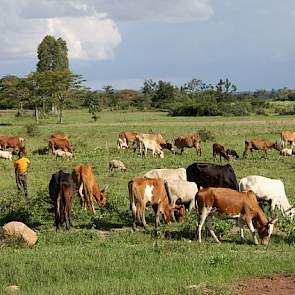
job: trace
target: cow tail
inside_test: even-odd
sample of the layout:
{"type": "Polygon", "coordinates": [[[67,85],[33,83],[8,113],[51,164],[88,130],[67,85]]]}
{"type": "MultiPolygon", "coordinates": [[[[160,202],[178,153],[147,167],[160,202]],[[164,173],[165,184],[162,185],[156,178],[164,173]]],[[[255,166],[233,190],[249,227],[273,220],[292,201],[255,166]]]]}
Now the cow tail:
{"type": "Polygon", "coordinates": [[[135,200],[134,193],[132,188],[133,186],[133,180],[129,181],[128,184],[129,197],[130,205],[130,210],[132,210],[132,204],[135,204],[135,200]]]}
{"type": "Polygon", "coordinates": [[[170,206],[172,202],[172,198],[168,183],[165,179],[164,181],[164,185],[168,198],[170,206]]]}
{"type": "Polygon", "coordinates": [[[198,191],[195,196],[195,201],[194,199],[195,203],[195,207],[198,212],[198,200],[197,202],[198,196],[198,191]]]}

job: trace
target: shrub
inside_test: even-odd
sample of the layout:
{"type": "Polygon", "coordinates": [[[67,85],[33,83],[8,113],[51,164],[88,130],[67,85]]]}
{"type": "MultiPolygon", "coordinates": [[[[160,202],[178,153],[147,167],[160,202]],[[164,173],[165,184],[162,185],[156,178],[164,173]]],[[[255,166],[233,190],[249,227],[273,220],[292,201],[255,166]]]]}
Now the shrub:
{"type": "Polygon", "coordinates": [[[213,133],[210,130],[202,129],[198,131],[198,133],[200,137],[201,141],[205,142],[210,141],[215,141],[215,137],[213,133]]]}
{"type": "Polygon", "coordinates": [[[28,124],[25,126],[26,134],[31,137],[35,137],[40,135],[40,132],[37,124],[33,123],[29,124],[28,124]]]}

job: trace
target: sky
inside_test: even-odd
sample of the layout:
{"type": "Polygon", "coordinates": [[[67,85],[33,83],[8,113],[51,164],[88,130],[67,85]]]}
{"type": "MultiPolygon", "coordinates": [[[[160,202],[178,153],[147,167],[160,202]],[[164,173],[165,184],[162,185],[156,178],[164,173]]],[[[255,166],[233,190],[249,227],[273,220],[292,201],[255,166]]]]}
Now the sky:
{"type": "Polygon", "coordinates": [[[220,78],[228,78],[237,86],[239,91],[262,89],[295,88],[295,0],[289,0],[117,0],[0,0],[0,29],[1,33],[0,52],[0,76],[11,74],[24,76],[36,70],[38,45],[47,34],[63,38],[68,44],[71,70],[82,75],[87,80],[86,85],[97,91],[105,85],[111,85],[117,89],[141,89],[144,79],[163,80],[180,85],[194,78],[200,79],[207,83],[215,84],[220,78]]]}

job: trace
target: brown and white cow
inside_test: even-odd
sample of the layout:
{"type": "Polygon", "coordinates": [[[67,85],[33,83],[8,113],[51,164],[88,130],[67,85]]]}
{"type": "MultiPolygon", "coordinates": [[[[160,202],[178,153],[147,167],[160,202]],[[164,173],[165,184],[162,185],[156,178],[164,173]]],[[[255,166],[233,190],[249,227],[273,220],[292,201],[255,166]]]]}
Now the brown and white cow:
{"type": "Polygon", "coordinates": [[[281,142],[283,147],[286,148],[288,147],[288,143],[290,143],[292,147],[295,145],[295,132],[288,130],[283,130],[281,133],[281,142]]]}
{"type": "Polygon", "coordinates": [[[0,138],[0,148],[5,149],[9,148],[13,148],[14,150],[18,152],[19,151],[24,150],[24,138],[20,137],[14,136],[1,135],[0,138]]]}
{"type": "Polygon", "coordinates": [[[58,149],[63,150],[61,151],[73,153],[74,148],[73,147],[67,139],[55,138],[49,138],[48,143],[49,148],[52,152],[53,155],[54,153],[54,151],[58,149]]]}
{"type": "Polygon", "coordinates": [[[221,157],[222,157],[228,161],[230,160],[229,156],[228,155],[225,151],[225,150],[224,146],[218,143],[214,143],[212,147],[213,153],[213,157],[215,160],[217,155],[218,156],[219,154],[219,159],[221,162],[221,157]]]}
{"type": "Polygon", "coordinates": [[[145,229],[147,225],[145,218],[145,211],[147,202],[151,204],[155,213],[155,227],[157,228],[160,224],[160,213],[163,213],[165,223],[170,223],[172,220],[172,212],[164,182],[162,179],[156,179],[141,177],[134,177],[128,184],[130,207],[132,212],[133,220],[133,229],[136,230],[136,222],[142,223],[145,229]]]}
{"type": "Polygon", "coordinates": [[[199,155],[201,156],[201,148],[200,143],[201,141],[199,136],[197,135],[187,135],[185,136],[180,136],[175,139],[174,143],[177,148],[181,150],[181,155],[183,152],[185,147],[186,148],[190,148],[194,147],[199,155]]]}
{"type": "Polygon", "coordinates": [[[264,213],[258,204],[256,197],[253,191],[243,192],[239,192],[235,190],[224,188],[206,188],[199,191],[196,196],[196,205],[198,208],[200,218],[196,233],[198,236],[198,241],[201,242],[201,233],[203,225],[206,221],[210,233],[216,242],[220,243],[212,228],[212,214],[222,218],[223,217],[231,219],[238,219],[240,222],[241,234],[241,238],[244,239],[243,228],[243,224],[246,223],[252,234],[255,244],[259,244],[256,235],[256,229],[261,240],[261,243],[265,245],[269,243],[271,235],[272,234],[274,225],[277,220],[268,220],[264,213]],[[255,228],[253,224],[253,219],[257,223],[255,228]]]}
{"type": "Polygon", "coordinates": [[[107,186],[102,190],[100,190],[99,186],[96,180],[96,178],[93,172],[92,167],[89,163],[85,165],[81,165],[74,168],[72,172],[72,176],[77,188],[78,188],[79,195],[81,199],[81,203],[82,207],[86,209],[86,207],[94,213],[95,213],[94,201],[101,207],[106,207],[106,193],[108,188],[107,186]]]}
{"type": "Polygon", "coordinates": [[[281,149],[280,145],[276,142],[275,142],[268,140],[264,140],[266,139],[260,140],[253,139],[251,140],[246,140],[245,143],[245,149],[243,154],[243,158],[245,158],[246,155],[249,150],[253,156],[253,150],[260,150],[264,152],[266,158],[267,156],[267,151],[273,149],[280,151],[281,149]]]}

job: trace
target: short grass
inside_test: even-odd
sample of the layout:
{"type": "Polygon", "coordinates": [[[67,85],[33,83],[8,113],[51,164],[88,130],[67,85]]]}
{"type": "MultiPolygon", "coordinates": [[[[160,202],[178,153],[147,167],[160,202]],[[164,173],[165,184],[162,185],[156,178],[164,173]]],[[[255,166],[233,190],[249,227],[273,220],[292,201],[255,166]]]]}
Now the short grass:
{"type": "MultiPolygon", "coordinates": [[[[148,156],[144,160],[130,151],[118,151],[115,146],[118,133],[123,130],[130,130],[146,132],[160,132],[169,140],[180,134],[198,132],[201,128],[213,132],[217,142],[223,143],[226,147],[236,149],[241,156],[244,148],[244,140],[248,138],[266,138],[279,141],[279,133],[283,129],[295,130],[295,119],[290,116],[281,117],[267,116],[233,118],[229,117],[201,118],[170,118],[165,113],[141,112],[103,112],[99,114],[100,118],[94,124],[87,111],[65,111],[65,124],[61,125],[57,124],[57,118],[49,117],[42,120],[39,127],[40,135],[36,137],[30,137],[25,134],[25,125],[33,123],[31,116],[16,119],[13,112],[0,112],[0,134],[17,134],[25,137],[32,165],[29,175],[30,202],[26,204],[16,193],[13,164],[0,158],[0,225],[11,220],[23,221],[38,231],[39,239],[37,246],[31,249],[14,244],[0,246],[1,261],[0,288],[13,284],[20,285],[21,294],[198,294],[201,289],[191,290],[186,287],[205,282],[210,289],[217,294],[230,294],[232,290],[226,288],[227,284],[242,278],[281,272],[295,272],[295,255],[293,239],[285,234],[293,235],[292,230],[286,230],[292,223],[288,224],[281,218],[271,243],[268,247],[254,246],[249,234],[247,244],[240,244],[234,223],[216,222],[216,230],[223,240],[222,245],[217,245],[208,236],[200,246],[194,239],[196,212],[191,213],[182,224],[163,226],[156,235],[152,227],[153,215],[150,209],[147,217],[151,224],[149,232],[140,231],[133,233],[130,228],[132,220],[129,210],[127,183],[132,177],[142,174],[152,168],[185,167],[194,162],[212,162],[212,142],[202,143],[203,155],[199,158],[194,150],[186,150],[182,156],[166,152],[164,160],[148,156]],[[78,199],[75,199],[73,214],[74,227],[68,232],[55,232],[53,225],[53,215],[46,211],[50,206],[48,202],[48,183],[52,174],[60,168],[70,172],[74,166],[83,163],[92,163],[100,185],[110,184],[108,209],[98,209],[95,216],[81,210],[78,199]],[[49,135],[56,131],[62,131],[70,135],[71,141],[76,147],[76,158],[70,161],[55,160],[49,155],[35,155],[32,151],[46,146],[49,135]],[[108,174],[108,162],[113,159],[121,159],[128,167],[128,172],[108,174]]],[[[274,178],[280,178],[284,181],[287,194],[291,203],[295,203],[294,173],[295,165],[293,158],[282,158],[277,152],[271,151],[268,159],[261,159],[259,153],[244,160],[238,160],[231,163],[238,177],[256,174],[274,178]]]]}

